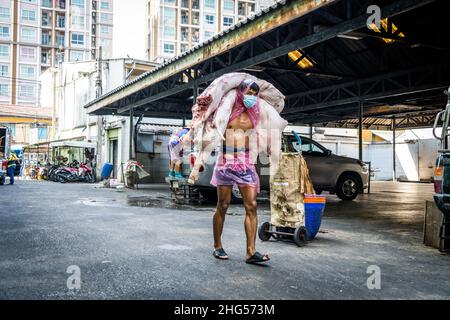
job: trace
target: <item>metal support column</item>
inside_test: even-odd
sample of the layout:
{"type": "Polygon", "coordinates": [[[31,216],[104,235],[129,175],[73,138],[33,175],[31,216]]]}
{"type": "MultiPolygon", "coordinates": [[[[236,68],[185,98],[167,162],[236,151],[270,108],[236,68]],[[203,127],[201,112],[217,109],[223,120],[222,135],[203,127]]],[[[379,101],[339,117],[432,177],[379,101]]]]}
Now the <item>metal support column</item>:
{"type": "Polygon", "coordinates": [[[393,178],[393,182],[396,182],[396,119],[394,115],[392,118],[392,123],[393,141],[393,178]]]}
{"type": "Polygon", "coordinates": [[[313,124],[310,124],[309,133],[310,139],[313,139],[313,124]]]}
{"type": "Polygon", "coordinates": [[[358,130],[359,132],[358,136],[359,144],[359,160],[363,161],[363,103],[361,102],[359,102],[359,121],[358,126],[359,126],[358,130]]]}
{"type": "Polygon", "coordinates": [[[133,152],[133,144],[134,138],[133,140],[134,134],[134,109],[132,108],[130,109],[129,130],[129,158],[130,160],[134,159],[133,152]]]}

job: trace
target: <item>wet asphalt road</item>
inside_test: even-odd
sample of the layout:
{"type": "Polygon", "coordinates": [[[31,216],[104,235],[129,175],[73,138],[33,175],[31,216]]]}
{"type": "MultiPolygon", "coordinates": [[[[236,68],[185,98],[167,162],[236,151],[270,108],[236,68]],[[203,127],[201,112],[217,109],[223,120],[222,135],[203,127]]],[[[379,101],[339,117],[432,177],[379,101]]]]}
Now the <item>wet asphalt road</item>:
{"type": "MultiPolygon", "coordinates": [[[[271,242],[261,243],[258,239],[258,250],[271,254],[272,262],[266,267],[247,266],[243,261],[245,255],[242,207],[232,206],[225,228],[224,243],[232,260],[226,262],[218,261],[212,257],[211,221],[213,206],[189,207],[173,207],[163,186],[152,186],[142,191],[102,189],[91,185],[64,185],[46,182],[31,182],[19,181],[16,186],[0,186],[0,299],[380,299],[384,298],[431,299],[450,299],[450,258],[421,245],[424,199],[431,199],[432,185],[382,183],[373,185],[374,194],[362,196],[359,200],[351,203],[343,203],[330,196],[322,231],[316,240],[301,248],[288,243],[271,242]],[[367,289],[367,267],[377,264],[381,271],[381,290],[367,289]],[[67,288],[67,267],[77,265],[81,272],[81,289],[73,291],[67,288]],[[146,203],[147,207],[135,207],[137,203],[146,203]]],[[[269,220],[268,203],[260,205],[260,222],[269,220]]]]}

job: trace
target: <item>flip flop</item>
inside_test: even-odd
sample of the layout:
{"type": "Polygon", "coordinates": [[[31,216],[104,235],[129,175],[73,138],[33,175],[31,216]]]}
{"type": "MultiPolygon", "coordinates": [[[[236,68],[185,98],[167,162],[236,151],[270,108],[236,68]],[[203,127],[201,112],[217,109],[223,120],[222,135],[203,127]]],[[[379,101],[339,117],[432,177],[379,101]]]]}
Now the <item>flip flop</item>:
{"type": "Polygon", "coordinates": [[[213,255],[216,258],[220,260],[228,260],[229,258],[227,254],[223,248],[218,249],[214,250],[213,255]]]}
{"type": "Polygon", "coordinates": [[[256,252],[253,256],[247,259],[246,262],[248,264],[255,264],[264,263],[270,261],[270,259],[268,255],[263,255],[258,252],[256,252]]]}

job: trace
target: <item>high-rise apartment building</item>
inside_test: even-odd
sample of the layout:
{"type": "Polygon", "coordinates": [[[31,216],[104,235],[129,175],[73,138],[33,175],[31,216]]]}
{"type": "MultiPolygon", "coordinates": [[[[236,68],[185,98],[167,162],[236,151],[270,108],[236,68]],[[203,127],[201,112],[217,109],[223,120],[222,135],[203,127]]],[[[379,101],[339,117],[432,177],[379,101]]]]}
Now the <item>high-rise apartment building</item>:
{"type": "Polygon", "coordinates": [[[39,100],[40,84],[38,80],[41,73],[50,67],[56,66],[63,61],[83,61],[97,58],[99,46],[103,48],[103,57],[108,58],[112,51],[113,19],[113,0],[0,0],[0,104],[38,106],[39,100]]]}
{"type": "Polygon", "coordinates": [[[204,41],[241,20],[242,20],[264,7],[269,5],[275,1],[272,0],[148,0],[146,9],[147,21],[147,42],[146,47],[148,60],[155,62],[162,62],[186,51],[192,47],[204,41]]]}

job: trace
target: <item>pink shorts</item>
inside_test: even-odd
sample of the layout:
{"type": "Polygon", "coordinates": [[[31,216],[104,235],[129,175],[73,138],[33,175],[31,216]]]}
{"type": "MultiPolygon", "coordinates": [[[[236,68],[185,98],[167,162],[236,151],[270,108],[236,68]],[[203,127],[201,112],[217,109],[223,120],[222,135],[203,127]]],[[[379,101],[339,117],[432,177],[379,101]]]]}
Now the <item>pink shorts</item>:
{"type": "Polygon", "coordinates": [[[233,154],[219,154],[212,178],[211,183],[214,187],[223,186],[251,187],[255,188],[258,193],[260,192],[260,181],[255,167],[250,158],[248,150],[244,152],[240,152],[233,154]]]}

